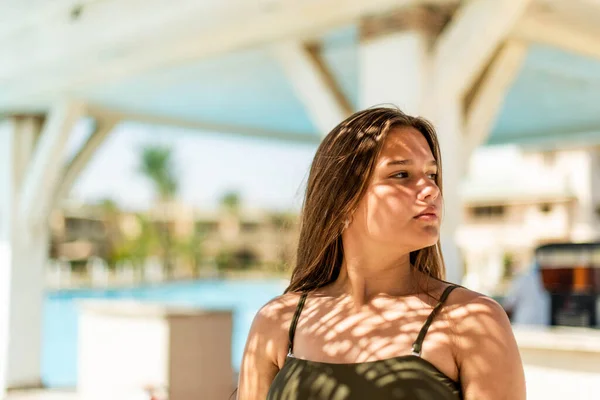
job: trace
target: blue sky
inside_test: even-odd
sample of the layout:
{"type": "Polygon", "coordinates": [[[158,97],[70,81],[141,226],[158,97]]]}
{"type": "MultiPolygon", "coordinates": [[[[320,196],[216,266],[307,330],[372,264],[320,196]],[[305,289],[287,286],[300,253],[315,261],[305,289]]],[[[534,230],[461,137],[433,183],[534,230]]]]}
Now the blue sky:
{"type": "MultiPolygon", "coordinates": [[[[282,210],[297,209],[301,206],[305,183],[312,158],[316,150],[316,145],[280,142],[208,133],[177,128],[149,126],[127,123],[121,125],[112,132],[79,177],[69,197],[88,202],[92,202],[105,198],[113,199],[126,209],[145,209],[152,203],[154,195],[150,183],[138,172],[140,148],[147,144],[167,145],[172,147],[180,181],[180,199],[199,208],[211,209],[217,205],[220,197],[226,190],[237,190],[241,194],[244,205],[250,207],[282,210]]],[[[83,121],[75,130],[68,146],[68,154],[72,154],[89,134],[89,124],[83,121]]]]}

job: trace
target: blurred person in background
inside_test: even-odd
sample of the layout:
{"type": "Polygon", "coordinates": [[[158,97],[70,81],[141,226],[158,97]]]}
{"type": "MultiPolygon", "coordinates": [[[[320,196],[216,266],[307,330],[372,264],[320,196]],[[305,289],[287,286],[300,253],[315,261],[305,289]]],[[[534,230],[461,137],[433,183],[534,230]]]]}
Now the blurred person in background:
{"type": "Polygon", "coordinates": [[[323,140],[312,162],[301,218],[301,229],[296,265],[285,293],[266,304],[256,315],[247,341],[241,368],[237,395],[239,400],[318,399],[358,399],[465,400],[525,399],[524,373],[510,323],[502,307],[490,298],[443,280],[445,273],[439,238],[443,205],[441,159],[435,130],[425,119],[408,116],[396,108],[379,107],[357,112],[335,127],[323,140]]]}
{"type": "Polygon", "coordinates": [[[550,324],[550,296],[543,286],[541,274],[538,264],[534,262],[527,270],[514,278],[508,291],[501,303],[510,317],[511,323],[519,325],[541,325],[546,326],[550,324]]]}

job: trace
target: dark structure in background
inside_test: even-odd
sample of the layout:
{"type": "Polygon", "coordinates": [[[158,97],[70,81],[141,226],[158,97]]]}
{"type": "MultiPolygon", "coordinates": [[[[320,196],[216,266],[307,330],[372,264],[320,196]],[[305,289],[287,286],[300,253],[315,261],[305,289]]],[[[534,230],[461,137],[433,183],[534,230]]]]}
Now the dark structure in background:
{"type": "Polygon", "coordinates": [[[551,295],[551,325],[560,326],[600,327],[600,242],[592,243],[562,243],[550,244],[539,247],[536,252],[536,261],[540,268],[544,287],[551,295]]]}

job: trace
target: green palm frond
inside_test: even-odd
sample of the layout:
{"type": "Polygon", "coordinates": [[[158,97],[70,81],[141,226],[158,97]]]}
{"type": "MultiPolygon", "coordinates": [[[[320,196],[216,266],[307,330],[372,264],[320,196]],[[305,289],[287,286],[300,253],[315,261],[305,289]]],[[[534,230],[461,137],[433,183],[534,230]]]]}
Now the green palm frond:
{"type": "Polygon", "coordinates": [[[143,174],[152,182],[161,200],[171,200],[177,193],[179,187],[173,162],[173,153],[171,148],[163,146],[153,145],[142,148],[140,171],[143,174]]]}

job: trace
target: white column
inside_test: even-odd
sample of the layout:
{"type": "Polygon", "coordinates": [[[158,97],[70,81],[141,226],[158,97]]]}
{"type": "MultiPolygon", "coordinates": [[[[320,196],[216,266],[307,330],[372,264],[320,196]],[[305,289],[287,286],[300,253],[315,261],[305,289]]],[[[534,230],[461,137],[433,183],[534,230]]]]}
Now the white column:
{"type": "Polygon", "coordinates": [[[361,44],[359,52],[360,106],[365,108],[386,103],[397,105],[405,112],[412,115],[418,115],[422,112],[425,99],[426,84],[430,69],[430,60],[427,47],[428,37],[424,32],[416,31],[403,31],[366,39],[361,44]]]}
{"type": "Polygon", "coordinates": [[[7,387],[40,386],[42,311],[44,280],[43,268],[45,263],[48,246],[48,229],[33,230],[18,218],[19,196],[20,184],[26,173],[41,125],[37,118],[13,118],[2,122],[0,148],[4,153],[0,158],[0,170],[3,176],[0,182],[2,196],[1,219],[2,233],[0,240],[3,254],[1,264],[2,272],[0,294],[2,298],[1,329],[2,350],[0,352],[0,369],[3,373],[0,383],[0,394],[7,387]]]}
{"type": "Polygon", "coordinates": [[[360,61],[360,89],[361,109],[384,103],[391,103],[398,106],[409,115],[422,116],[432,121],[436,125],[442,153],[445,209],[441,235],[442,247],[447,269],[446,280],[459,283],[462,279],[463,263],[456,242],[456,232],[461,221],[462,205],[459,196],[459,186],[463,171],[464,158],[460,151],[463,130],[462,103],[457,96],[447,96],[439,97],[433,86],[433,58],[432,47],[441,16],[420,8],[408,9],[399,14],[366,21],[363,27],[361,47],[359,53],[360,61]]]}
{"type": "Polygon", "coordinates": [[[461,283],[464,275],[464,262],[458,244],[457,232],[463,220],[464,207],[460,192],[460,187],[465,174],[468,155],[465,150],[464,123],[462,102],[456,97],[444,96],[440,93],[436,93],[435,109],[430,117],[437,130],[442,158],[442,168],[444,207],[441,235],[442,250],[446,266],[446,279],[451,282],[461,283]]]}
{"type": "Polygon", "coordinates": [[[0,125],[0,398],[4,398],[6,385],[9,338],[10,304],[10,291],[12,256],[11,236],[14,194],[13,169],[13,158],[14,126],[10,120],[1,120],[0,125]]]}
{"type": "Polygon", "coordinates": [[[428,100],[427,94],[430,90],[432,67],[431,47],[438,32],[442,15],[420,7],[415,7],[390,13],[383,16],[371,17],[363,20],[360,28],[361,42],[359,50],[359,81],[360,109],[388,103],[396,105],[409,114],[418,116],[423,112],[428,100]]]}
{"type": "Polygon", "coordinates": [[[9,342],[7,383],[9,387],[41,387],[41,358],[43,307],[43,301],[45,282],[44,268],[46,267],[48,250],[49,233],[47,227],[34,232],[19,227],[15,227],[12,243],[12,278],[11,283],[10,338],[9,342]]]}
{"type": "Polygon", "coordinates": [[[466,169],[466,164],[475,146],[485,140],[492,128],[495,113],[499,109],[506,91],[517,73],[526,51],[522,46],[506,46],[499,54],[495,62],[484,76],[475,98],[475,108],[469,110],[469,121],[464,121],[463,101],[466,95],[493,60],[495,54],[532,0],[474,0],[463,3],[436,41],[432,51],[432,86],[428,101],[432,108],[427,114],[437,127],[442,152],[445,207],[445,218],[442,230],[442,245],[447,267],[449,281],[460,282],[464,274],[462,258],[456,240],[456,232],[462,220],[463,209],[459,194],[460,183],[466,169]]]}
{"type": "Polygon", "coordinates": [[[61,166],[64,162],[63,157],[67,137],[84,109],[80,106],[64,103],[53,109],[47,118],[43,128],[40,120],[32,117],[12,118],[1,123],[0,130],[0,397],[7,387],[35,387],[41,385],[41,349],[43,300],[45,281],[44,267],[46,267],[49,243],[49,229],[46,216],[52,205],[61,166]]]}

